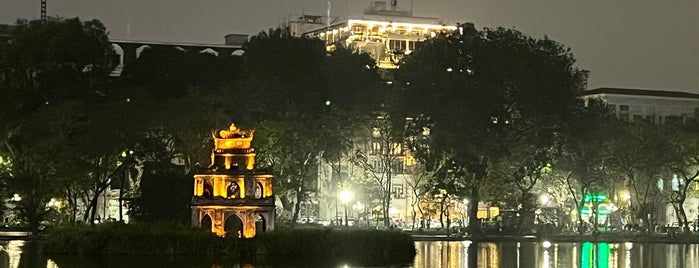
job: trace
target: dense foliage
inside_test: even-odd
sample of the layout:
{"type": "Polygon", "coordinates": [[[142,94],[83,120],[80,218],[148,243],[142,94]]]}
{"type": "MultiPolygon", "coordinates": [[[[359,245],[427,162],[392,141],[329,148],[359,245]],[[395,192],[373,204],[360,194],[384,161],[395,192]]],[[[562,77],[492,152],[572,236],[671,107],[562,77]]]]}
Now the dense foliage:
{"type": "Polygon", "coordinates": [[[50,231],[44,244],[44,251],[49,254],[76,254],[80,255],[129,254],[176,254],[199,255],[205,256],[213,254],[225,254],[230,253],[235,254],[237,248],[235,240],[219,238],[212,233],[179,225],[149,224],[127,224],[115,223],[90,226],[85,225],[81,226],[56,228],[50,231]]]}
{"type": "MultiPolygon", "coordinates": [[[[453,164],[451,173],[457,177],[458,186],[452,194],[468,197],[475,205],[486,195],[499,193],[489,188],[490,185],[509,184],[519,192],[518,202],[523,208],[520,214],[533,216],[533,210],[524,199],[542,175],[540,171],[554,160],[559,153],[566,121],[574,112],[579,102],[578,98],[583,88],[583,72],[574,66],[575,61],[571,52],[562,45],[547,38],[535,39],[513,29],[502,28],[477,30],[472,24],[463,24],[457,33],[450,33],[427,40],[404,60],[396,74],[402,93],[402,116],[416,118],[423,115],[429,118],[418,128],[429,125],[432,135],[428,148],[432,154],[448,156],[453,164]]],[[[474,220],[479,206],[470,206],[469,217],[474,220]]],[[[440,158],[418,153],[424,162],[430,160],[435,161],[440,158]]],[[[471,229],[478,229],[477,221],[471,221],[471,229]]]]}
{"type": "Polygon", "coordinates": [[[366,230],[339,230],[314,228],[302,229],[284,229],[262,234],[252,239],[225,238],[197,229],[175,225],[151,224],[121,224],[117,223],[92,226],[66,227],[52,230],[43,244],[44,250],[47,254],[55,256],[66,255],[119,255],[123,254],[138,255],[181,255],[214,256],[246,259],[261,258],[270,263],[296,264],[309,266],[334,266],[344,264],[355,266],[381,266],[411,263],[416,253],[413,240],[408,234],[392,231],[366,230]]]}
{"type": "MultiPolygon", "coordinates": [[[[510,28],[477,29],[471,24],[462,24],[456,32],[442,33],[419,44],[418,48],[404,58],[397,70],[379,70],[371,57],[341,46],[329,53],[321,40],[292,36],[285,28],[259,33],[244,45],[244,56],[218,55],[155,46],[143,50],[137,60],[125,68],[120,78],[109,77],[115,55],[101,22],[54,18],[45,22],[20,20],[12,27],[1,27],[7,39],[0,43],[0,164],[1,198],[10,202],[19,223],[39,231],[41,224],[92,223],[98,218],[98,196],[110,189],[119,189],[120,201],[131,200],[132,219],[142,222],[186,222],[192,173],[210,163],[211,129],[226,127],[232,122],[246,129],[256,129],[254,143],[258,167],[273,169],[275,194],[284,208],[278,216],[295,223],[301,213],[301,204],[314,196],[325,196],[324,203],[335,193],[316,193],[317,189],[330,189],[334,192],[347,185],[366,190],[362,203],[387,225],[391,224],[388,211],[392,201],[393,165],[413,162],[418,165],[406,166],[407,185],[416,198],[412,202],[414,217],[419,214],[449,218],[447,207],[454,201],[470,200],[469,217],[475,220],[479,201],[517,211],[519,232],[532,226],[539,192],[554,198],[559,212],[582,209],[584,195],[590,191],[619,194],[625,188],[631,199],[613,216],[631,223],[654,224],[658,206],[669,203],[684,226],[690,226],[683,204],[693,193],[699,170],[697,121],[686,115],[660,125],[648,120],[619,120],[610,115],[605,103],[580,100],[587,73],[577,68],[571,50],[547,37],[535,38],[510,28]],[[332,166],[332,186],[318,185],[319,163],[332,166]],[[682,181],[678,187],[658,187],[658,178],[668,180],[682,181]],[[376,148],[360,137],[380,138],[376,148]]],[[[341,233],[318,233],[320,244],[326,236],[348,241],[341,233]]],[[[281,231],[279,237],[294,237],[281,231]]]]}

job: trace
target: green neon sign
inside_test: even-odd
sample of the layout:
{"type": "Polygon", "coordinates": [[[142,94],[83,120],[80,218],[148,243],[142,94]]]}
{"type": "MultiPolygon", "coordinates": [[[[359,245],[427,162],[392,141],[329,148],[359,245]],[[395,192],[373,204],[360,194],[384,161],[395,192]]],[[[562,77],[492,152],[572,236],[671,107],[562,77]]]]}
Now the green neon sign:
{"type": "Polygon", "coordinates": [[[606,194],[604,193],[598,193],[594,194],[590,193],[586,193],[584,196],[584,200],[583,198],[584,203],[592,202],[601,203],[606,201],[607,199],[606,194]]]}

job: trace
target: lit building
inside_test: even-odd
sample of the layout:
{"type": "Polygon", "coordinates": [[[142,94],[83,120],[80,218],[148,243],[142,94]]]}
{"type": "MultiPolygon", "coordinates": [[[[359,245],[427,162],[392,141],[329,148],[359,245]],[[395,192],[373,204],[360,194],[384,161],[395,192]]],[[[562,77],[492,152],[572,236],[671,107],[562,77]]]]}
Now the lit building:
{"type": "Polygon", "coordinates": [[[255,169],[255,152],[251,145],[253,137],[253,131],[240,130],[233,124],[227,129],[212,133],[215,146],[211,156],[212,160],[210,166],[199,171],[194,176],[194,191],[191,205],[192,215],[191,220],[192,226],[210,230],[220,236],[229,235],[248,238],[255,236],[257,232],[263,232],[273,230],[275,221],[275,199],[272,192],[272,175],[265,171],[255,169]]]}
{"type": "Polygon", "coordinates": [[[355,18],[331,20],[325,20],[320,16],[301,15],[289,23],[290,33],[295,36],[306,36],[319,38],[325,42],[328,51],[332,51],[339,45],[350,48],[370,54],[377,62],[378,67],[388,69],[396,68],[399,60],[416,49],[416,44],[442,32],[451,32],[457,30],[457,26],[443,24],[438,18],[422,17],[413,16],[412,11],[404,11],[396,10],[395,3],[389,10],[384,1],[374,1],[371,7],[365,10],[363,15],[355,18]]]}

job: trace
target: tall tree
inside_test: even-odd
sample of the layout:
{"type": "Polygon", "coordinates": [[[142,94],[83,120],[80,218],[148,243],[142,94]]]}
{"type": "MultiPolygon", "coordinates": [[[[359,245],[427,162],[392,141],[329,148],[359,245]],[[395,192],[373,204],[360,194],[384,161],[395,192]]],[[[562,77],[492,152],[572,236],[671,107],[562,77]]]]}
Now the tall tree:
{"type": "Polygon", "coordinates": [[[656,221],[656,207],[662,198],[658,183],[658,178],[666,177],[670,174],[667,164],[672,158],[675,153],[666,136],[662,134],[662,126],[639,122],[630,123],[624,122],[619,122],[614,131],[615,135],[610,135],[608,139],[609,155],[609,164],[612,169],[623,175],[631,188],[632,200],[632,208],[635,218],[640,221],[647,230],[652,230],[656,221]]]}
{"type": "Polygon", "coordinates": [[[374,181],[379,191],[378,195],[381,200],[381,207],[383,222],[384,226],[391,226],[391,220],[389,213],[393,191],[393,180],[396,174],[398,165],[402,168],[403,164],[403,157],[406,151],[403,143],[406,131],[405,122],[401,125],[399,120],[397,122],[386,113],[377,113],[369,123],[369,128],[366,132],[371,134],[365,143],[367,146],[363,148],[358,148],[353,158],[353,162],[362,169],[365,177],[374,181]]]}
{"type": "MultiPolygon", "coordinates": [[[[243,57],[243,68],[238,87],[242,88],[247,101],[257,104],[245,111],[254,122],[263,122],[258,125],[258,135],[255,142],[260,150],[261,164],[273,165],[277,182],[285,184],[276,185],[277,193],[289,190],[289,196],[295,196],[293,206],[297,208],[311,190],[308,182],[317,180],[317,167],[324,156],[326,160],[340,158],[351,144],[350,137],[343,135],[352,132],[360,118],[358,111],[365,111],[372,101],[360,102],[378,83],[378,76],[371,60],[367,57],[347,50],[341,50],[328,54],[321,40],[294,37],[289,34],[288,29],[280,28],[261,33],[254,37],[245,46],[246,52],[243,57]]],[[[299,209],[293,209],[292,220],[297,220],[299,209]]]]}
{"type": "Polygon", "coordinates": [[[456,163],[468,171],[461,180],[469,189],[468,196],[472,203],[469,209],[470,227],[476,233],[480,227],[476,222],[478,206],[484,185],[491,181],[491,172],[495,164],[510,156],[514,146],[524,137],[554,131],[570,115],[583,84],[583,73],[574,66],[575,61],[569,49],[549,38],[535,39],[515,30],[503,28],[476,30],[473,24],[464,24],[455,32],[430,39],[424,42],[420,48],[406,57],[395,75],[405,98],[405,114],[428,114],[435,124],[432,130],[434,137],[433,149],[439,152],[448,152],[452,154],[456,163]]]}
{"type": "Polygon", "coordinates": [[[673,149],[671,159],[667,164],[672,176],[670,179],[670,187],[665,187],[660,191],[663,195],[672,205],[678,220],[688,231],[689,229],[689,221],[684,206],[685,202],[691,193],[691,186],[695,184],[699,178],[699,120],[697,120],[699,113],[699,109],[697,109],[695,117],[689,119],[683,124],[679,124],[668,126],[665,132],[669,137],[670,145],[673,149]]]}
{"type": "Polygon", "coordinates": [[[608,152],[608,145],[603,137],[611,135],[613,130],[612,123],[614,119],[604,103],[598,100],[592,100],[585,106],[580,106],[576,113],[572,116],[566,129],[562,155],[553,166],[553,173],[566,188],[569,195],[573,200],[578,221],[578,230],[583,234],[585,223],[579,213],[585,204],[584,196],[593,188],[605,186],[605,176],[609,173],[608,152]]]}
{"type": "MultiPolygon", "coordinates": [[[[14,175],[22,174],[35,184],[18,184],[9,182],[17,187],[27,186],[36,187],[23,197],[22,201],[41,209],[45,208],[46,199],[61,194],[55,191],[68,184],[72,179],[85,175],[80,154],[74,147],[77,134],[84,129],[91,110],[89,104],[100,102],[110,91],[108,74],[111,70],[113,50],[108,41],[106,28],[97,20],[81,22],[78,18],[70,19],[52,18],[45,22],[19,20],[10,34],[9,40],[0,45],[0,95],[8,98],[0,119],[0,138],[3,144],[2,151],[20,169],[14,175]],[[46,187],[52,190],[40,189],[46,187]]],[[[41,221],[42,213],[36,213],[36,217],[28,220],[31,227],[36,228],[41,221]]],[[[12,189],[19,192],[22,188],[12,189]]]]}

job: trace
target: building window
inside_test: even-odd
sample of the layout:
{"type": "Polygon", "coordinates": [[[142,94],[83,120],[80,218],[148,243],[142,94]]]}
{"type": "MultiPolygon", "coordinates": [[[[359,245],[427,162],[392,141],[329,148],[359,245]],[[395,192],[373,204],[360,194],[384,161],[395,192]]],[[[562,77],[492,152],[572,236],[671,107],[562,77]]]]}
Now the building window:
{"type": "Polygon", "coordinates": [[[393,186],[392,197],[392,198],[397,199],[403,199],[404,197],[404,192],[403,185],[401,184],[397,184],[393,186]]]}
{"type": "Polygon", "coordinates": [[[407,48],[404,40],[389,40],[389,49],[392,51],[403,51],[407,48]]]}
{"type": "Polygon", "coordinates": [[[403,151],[402,150],[402,145],[399,143],[392,143],[391,146],[392,149],[391,152],[392,155],[402,155],[403,151]]]}
{"type": "Polygon", "coordinates": [[[641,115],[634,115],[633,118],[633,122],[639,122],[643,121],[643,116],[641,115]]]}
{"type": "Polygon", "coordinates": [[[238,198],[240,194],[240,189],[239,185],[235,182],[231,182],[227,188],[226,195],[227,198],[238,198]]]}
{"type": "Polygon", "coordinates": [[[381,154],[382,149],[381,142],[379,141],[372,141],[371,143],[370,154],[375,155],[381,154]]]}
{"type": "Polygon", "coordinates": [[[403,161],[399,160],[395,160],[393,163],[392,168],[394,174],[403,174],[404,172],[404,165],[403,161]]]}
{"type": "Polygon", "coordinates": [[[675,116],[666,116],[664,122],[667,123],[678,123],[682,122],[681,117],[675,116]]]}
{"type": "Polygon", "coordinates": [[[367,27],[359,25],[354,25],[356,26],[352,26],[352,32],[356,34],[361,34],[367,31],[367,27]]]}
{"type": "Polygon", "coordinates": [[[653,124],[657,123],[655,121],[655,116],[653,115],[647,115],[646,118],[646,122],[651,123],[649,124],[653,124]]]}
{"type": "Polygon", "coordinates": [[[619,108],[619,118],[624,121],[628,122],[630,118],[629,111],[629,106],[627,105],[620,105],[619,108]]]}
{"type": "Polygon", "coordinates": [[[382,167],[381,162],[380,160],[376,159],[375,159],[371,161],[371,168],[375,171],[380,171],[381,167],[382,167]]]}

